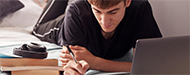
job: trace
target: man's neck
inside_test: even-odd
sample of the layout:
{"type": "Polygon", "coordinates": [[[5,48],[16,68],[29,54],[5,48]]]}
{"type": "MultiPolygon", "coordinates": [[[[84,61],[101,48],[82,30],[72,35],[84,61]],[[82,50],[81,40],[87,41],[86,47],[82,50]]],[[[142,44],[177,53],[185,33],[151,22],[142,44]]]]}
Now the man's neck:
{"type": "Polygon", "coordinates": [[[104,36],[105,39],[110,40],[113,35],[115,32],[115,30],[111,32],[104,32],[103,30],[101,31],[103,36],[104,36]]]}

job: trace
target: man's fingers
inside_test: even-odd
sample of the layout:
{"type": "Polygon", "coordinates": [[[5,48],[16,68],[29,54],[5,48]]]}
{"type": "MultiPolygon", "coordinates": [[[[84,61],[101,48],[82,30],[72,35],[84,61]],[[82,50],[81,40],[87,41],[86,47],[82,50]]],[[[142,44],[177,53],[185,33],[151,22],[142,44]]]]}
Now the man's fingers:
{"type": "Polygon", "coordinates": [[[90,67],[88,63],[83,60],[82,60],[78,62],[82,64],[81,65],[84,71],[87,71],[89,68],[90,67]]]}
{"type": "Polygon", "coordinates": [[[70,54],[66,53],[64,53],[60,54],[60,57],[63,58],[72,59],[72,56],[70,54]]]}
{"type": "Polygon", "coordinates": [[[59,58],[59,60],[63,63],[67,63],[72,59],[63,58],[59,58]]]}
{"type": "Polygon", "coordinates": [[[70,74],[66,71],[65,70],[63,75],[72,75],[70,74]]]}
{"type": "Polygon", "coordinates": [[[80,75],[76,70],[68,66],[65,66],[64,68],[65,72],[64,70],[64,75],[80,75]]]}
{"type": "Polygon", "coordinates": [[[69,54],[60,54],[60,57],[62,57],[58,59],[62,62],[62,66],[64,66],[71,60],[73,60],[71,55],[69,54]]]}
{"type": "Polygon", "coordinates": [[[69,53],[69,51],[68,51],[66,46],[63,46],[61,52],[62,53],[69,53]]]}
{"type": "Polygon", "coordinates": [[[63,63],[60,65],[65,66],[67,65],[67,63],[63,63]]]}
{"type": "Polygon", "coordinates": [[[69,61],[65,67],[64,65],[64,70],[68,72],[72,75],[79,75],[81,74],[79,73],[84,74],[84,72],[82,72],[82,68],[80,64],[77,64],[73,61],[69,61]]]}

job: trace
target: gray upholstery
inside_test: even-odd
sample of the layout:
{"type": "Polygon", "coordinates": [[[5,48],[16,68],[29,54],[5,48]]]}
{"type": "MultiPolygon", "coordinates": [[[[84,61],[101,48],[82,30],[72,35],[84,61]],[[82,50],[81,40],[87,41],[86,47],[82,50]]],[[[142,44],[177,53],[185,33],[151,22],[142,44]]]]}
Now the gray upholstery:
{"type": "Polygon", "coordinates": [[[154,16],[159,27],[164,37],[177,36],[190,35],[190,21],[189,23],[190,19],[190,0],[149,0],[150,4],[151,3],[153,10],[154,16]]]}

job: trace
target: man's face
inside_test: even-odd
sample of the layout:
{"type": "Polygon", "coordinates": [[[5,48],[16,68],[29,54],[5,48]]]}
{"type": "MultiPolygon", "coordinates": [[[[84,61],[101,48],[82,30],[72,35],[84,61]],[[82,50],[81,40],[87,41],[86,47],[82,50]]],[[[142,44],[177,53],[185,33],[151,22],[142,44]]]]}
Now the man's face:
{"type": "Polygon", "coordinates": [[[122,0],[119,4],[114,6],[107,9],[102,9],[95,7],[97,6],[91,5],[92,9],[92,13],[93,12],[101,27],[104,32],[110,32],[114,31],[119,24],[123,18],[125,14],[125,10],[126,6],[124,6],[124,2],[122,0]]]}

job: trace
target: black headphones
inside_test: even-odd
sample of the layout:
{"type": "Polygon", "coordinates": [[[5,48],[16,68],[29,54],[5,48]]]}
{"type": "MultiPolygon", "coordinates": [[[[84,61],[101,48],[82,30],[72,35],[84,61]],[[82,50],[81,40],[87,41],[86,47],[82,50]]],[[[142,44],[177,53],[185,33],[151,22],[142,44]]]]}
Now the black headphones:
{"type": "Polygon", "coordinates": [[[36,58],[41,59],[46,58],[48,53],[47,54],[46,47],[45,46],[35,43],[30,42],[32,43],[28,44],[24,44],[20,47],[18,48],[14,48],[13,50],[13,54],[21,56],[24,58],[36,58]]]}

